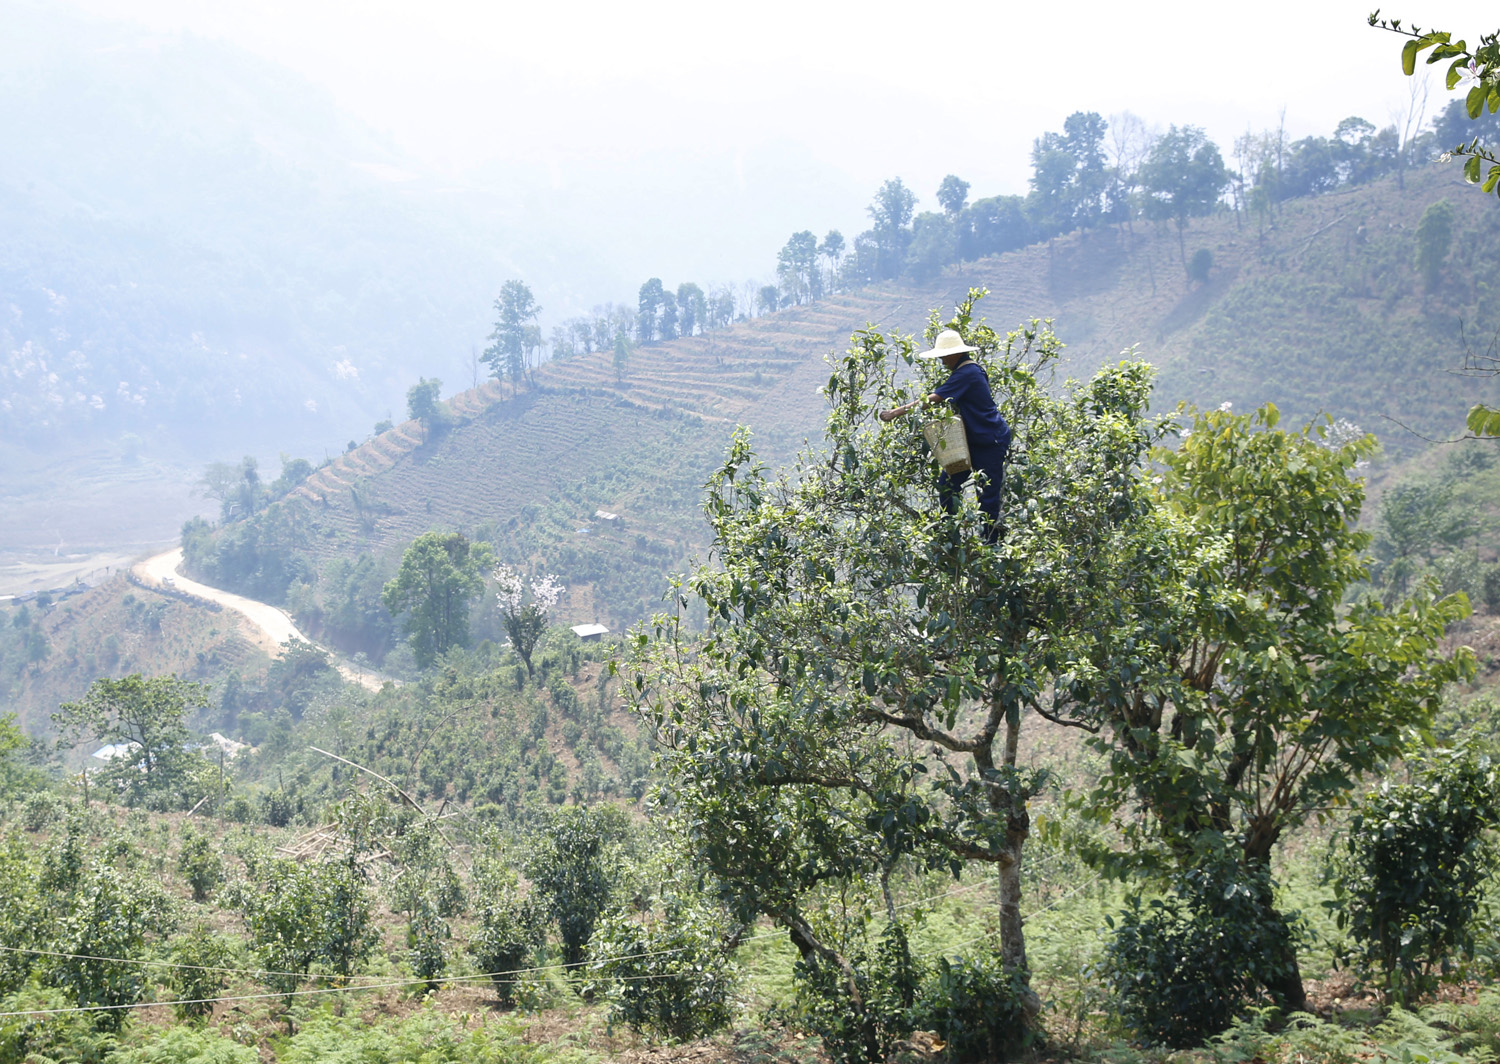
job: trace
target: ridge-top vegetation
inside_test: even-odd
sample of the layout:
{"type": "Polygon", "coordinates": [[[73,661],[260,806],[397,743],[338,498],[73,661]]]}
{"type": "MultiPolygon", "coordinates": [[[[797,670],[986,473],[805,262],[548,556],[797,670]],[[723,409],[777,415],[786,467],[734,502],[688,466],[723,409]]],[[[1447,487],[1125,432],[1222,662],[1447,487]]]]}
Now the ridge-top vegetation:
{"type": "MultiPolygon", "coordinates": [[[[632,345],[623,363],[612,350],[583,353],[545,363],[509,384],[496,380],[452,397],[442,417],[410,420],[381,432],[287,490],[286,496],[245,520],[243,506],[215,533],[198,523],[186,538],[190,568],[208,581],[293,605],[302,619],[338,642],[340,622],[327,622],[336,600],[351,593],[347,577],[330,587],[323,575],[332,564],[366,564],[387,579],[404,546],[427,529],[444,528],[491,540],[505,560],[556,572],[572,590],[561,616],[619,626],[649,614],[669,573],[707,545],[697,507],[699,489],[736,423],[750,426],[768,459],[778,461],[815,432],[827,356],[869,321],[904,330],[919,325],[923,306],[952,305],[970,284],[991,290],[985,313],[993,323],[1050,317],[1065,346],[1061,372],[1084,377],[1132,344],[1160,370],[1155,403],[1164,410],[1182,401],[1247,408],[1274,400],[1290,420],[1325,412],[1378,433],[1391,457],[1411,455],[1429,437],[1451,432],[1475,397],[1492,396],[1495,385],[1446,372],[1460,361],[1463,345],[1496,329],[1487,264],[1500,250],[1500,213],[1482,196],[1466,196],[1439,165],[1332,194],[1286,200],[1262,224],[1227,213],[1194,220],[1183,238],[1213,258],[1203,281],[1186,277],[1177,232],[1141,223],[1082,231],[1008,253],[948,267],[927,283],[886,281],[690,337],[632,345]],[[1429,286],[1418,267],[1416,234],[1433,203],[1451,204],[1450,246],[1429,286]],[[621,515],[623,529],[593,518],[599,509],[621,515]]],[[[380,649],[358,636],[344,645],[374,653],[380,649]]]]}

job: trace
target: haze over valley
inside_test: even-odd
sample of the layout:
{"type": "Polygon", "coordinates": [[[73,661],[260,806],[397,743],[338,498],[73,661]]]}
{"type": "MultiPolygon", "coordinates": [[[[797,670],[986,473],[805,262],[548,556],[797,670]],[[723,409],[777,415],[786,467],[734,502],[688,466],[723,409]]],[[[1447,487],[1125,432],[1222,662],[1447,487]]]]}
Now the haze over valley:
{"type": "Polygon", "coordinates": [[[1157,11],[1092,1],[1021,13],[997,5],[489,6],[461,2],[0,0],[0,1061],[435,1064],[980,1064],[1493,1061],[1500,1044],[1500,301],[1500,44],[1473,3],[1433,0],[1414,24],[1330,5],[1157,11]]]}

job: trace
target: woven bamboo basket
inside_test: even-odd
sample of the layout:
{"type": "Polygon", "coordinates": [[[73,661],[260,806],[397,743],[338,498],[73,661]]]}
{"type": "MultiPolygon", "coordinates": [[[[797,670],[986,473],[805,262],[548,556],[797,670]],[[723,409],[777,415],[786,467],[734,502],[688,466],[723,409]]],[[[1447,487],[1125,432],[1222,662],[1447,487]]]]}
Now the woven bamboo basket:
{"type": "Polygon", "coordinates": [[[972,468],[970,455],[962,420],[957,416],[951,416],[930,420],[923,427],[923,434],[935,458],[947,473],[952,474],[968,471],[972,468]]]}

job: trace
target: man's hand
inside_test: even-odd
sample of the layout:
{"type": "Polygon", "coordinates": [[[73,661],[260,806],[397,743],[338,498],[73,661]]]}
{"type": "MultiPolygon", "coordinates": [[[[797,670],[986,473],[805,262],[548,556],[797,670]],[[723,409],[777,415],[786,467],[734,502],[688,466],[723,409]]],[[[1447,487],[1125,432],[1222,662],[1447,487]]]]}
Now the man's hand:
{"type": "Polygon", "coordinates": [[[878,417],[884,422],[889,422],[905,415],[924,403],[929,405],[943,401],[938,394],[934,393],[926,397],[915,400],[902,406],[879,412],[878,417]]]}

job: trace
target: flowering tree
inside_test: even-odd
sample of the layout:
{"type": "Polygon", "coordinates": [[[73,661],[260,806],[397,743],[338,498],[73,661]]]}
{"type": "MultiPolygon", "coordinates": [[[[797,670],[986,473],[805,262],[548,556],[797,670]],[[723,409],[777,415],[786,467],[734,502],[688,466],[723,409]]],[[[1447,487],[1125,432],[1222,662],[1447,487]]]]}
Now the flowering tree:
{"type": "Polygon", "coordinates": [[[526,579],[519,570],[502,564],[494,570],[493,575],[497,585],[497,599],[510,641],[522,658],[529,676],[534,675],[532,654],[537,643],[547,627],[550,608],[556,604],[565,587],[554,574],[531,578],[528,597],[526,579]]]}

